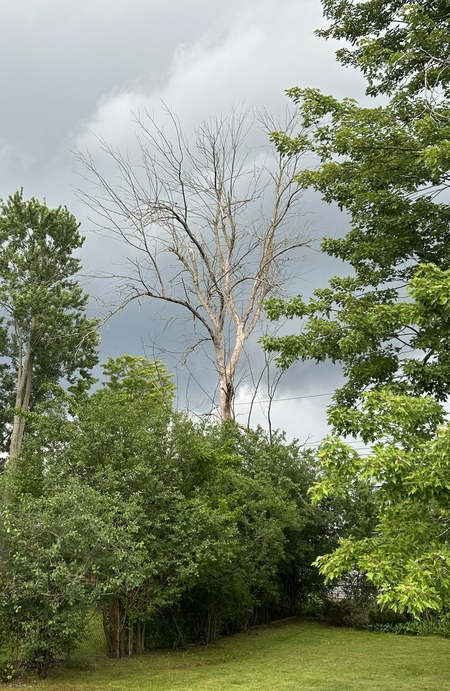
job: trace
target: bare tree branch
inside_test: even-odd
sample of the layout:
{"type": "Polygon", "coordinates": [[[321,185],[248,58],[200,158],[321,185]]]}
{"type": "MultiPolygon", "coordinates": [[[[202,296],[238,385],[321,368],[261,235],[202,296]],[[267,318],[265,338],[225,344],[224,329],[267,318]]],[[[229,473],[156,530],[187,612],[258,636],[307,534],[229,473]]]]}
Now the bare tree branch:
{"type": "Polygon", "coordinates": [[[191,315],[203,328],[198,343],[209,341],[213,349],[218,382],[220,412],[223,418],[232,417],[236,374],[244,346],[260,320],[263,302],[269,295],[282,289],[292,270],[297,268],[297,251],[310,245],[309,227],[301,210],[300,190],[294,178],[300,162],[297,154],[280,156],[271,146],[249,146],[257,128],[264,131],[281,130],[294,134],[298,126],[297,117],[291,114],[281,124],[263,110],[252,116],[240,109],[234,109],[229,117],[215,118],[196,128],[194,142],[190,144],[177,117],[166,107],[171,136],[148,113],[135,115],[140,160],[136,162],[100,139],[101,151],[114,163],[116,174],[114,185],[99,169],[91,154],[77,152],[85,171],[85,179],[92,187],[92,191],[79,190],[79,195],[97,215],[97,228],[120,238],[130,249],[131,277],[118,287],[124,296],[123,306],[134,299],[146,297],[177,305],[191,315]]]}

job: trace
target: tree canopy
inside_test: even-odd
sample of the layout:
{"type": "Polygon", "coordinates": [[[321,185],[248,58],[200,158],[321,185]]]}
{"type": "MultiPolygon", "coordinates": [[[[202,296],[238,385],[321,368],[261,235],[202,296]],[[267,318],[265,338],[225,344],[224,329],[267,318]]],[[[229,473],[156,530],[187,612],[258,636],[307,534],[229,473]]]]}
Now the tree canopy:
{"type": "Polygon", "coordinates": [[[402,0],[365,0],[355,3],[349,3],[344,0],[322,0],[324,16],[332,22],[328,28],[317,32],[321,36],[347,41],[352,47],[345,47],[337,51],[337,56],[343,64],[349,64],[361,69],[368,82],[367,92],[371,95],[383,93],[389,95],[402,92],[407,96],[421,94],[435,95],[440,88],[444,97],[448,97],[450,69],[450,42],[448,28],[448,6],[445,0],[421,0],[417,2],[406,2],[402,0]]]}
{"type": "Polygon", "coordinates": [[[27,414],[53,385],[65,380],[69,385],[91,380],[91,369],[97,361],[97,321],[86,317],[87,296],[75,278],[80,269],[80,260],[73,255],[82,245],[84,239],[78,231],[79,225],[73,215],[63,206],[53,210],[35,199],[24,201],[22,191],[18,191],[0,205],[0,306],[2,313],[0,341],[3,360],[1,367],[2,387],[2,428],[3,450],[7,450],[12,461],[19,455],[25,428],[27,414]]]}
{"type": "Polygon", "coordinates": [[[373,107],[361,106],[350,98],[339,101],[314,89],[291,89],[288,93],[299,106],[303,126],[308,129],[308,134],[293,138],[276,131],[272,137],[281,152],[296,150],[312,152],[319,161],[318,168],[298,172],[297,179],[301,187],[314,187],[327,202],[336,204],[349,215],[350,228],[345,237],[323,240],[323,251],[348,263],[353,271],[348,278],[332,278],[328,288],[316,290],[308,304],[299,297],[289,302],[273,299],[267,302],[269,318],[278,319],[282,316],[307,318],[302,335],[265,339],[265,348],[279,353],[280,363],[285,367],[298,358],[312,358],[319,362],[328,358],[342,363],[347,382],[336,399],[355,404],[364,389],[401,379],[413,394],[421,387],[443,400],[448,392],[448,366],[445,346],[436,350],[437,343],[429,344],[420,323],[415,322],[407,308],[401,308],[398,303],[407,299],[407,284],[422,265],[431,264],[443,272],[449,268],[450,210],[446,197],[450,166],[450,105],[448,100],[448,19],[442,3],[382,3],[369,1],[356,4],[324,2],[325,15],[335,21],[323,35],[347,38],[354,46],[338,53],[341,59],[360,68],[368,78],[370,94],[375,83],[391,99],[373,107]],[[447,34],[441,52],[422,47],[434,32],[447,34]],[[435,73],[433,83],[423,64],[426,54],[430,61],[443,59],[444,67],[435,73]],[[403,62],[398,53],[404,49],[421,57],[416,63],[403,62]],[[390,73],[403,63],[403,78],[390,73]]]}
{"type": "Polygon", "coordinates": [[[323,240],[323,251],[350,264],[350,276],[334,278],[307,302],[300,296],[289,301],[268,300],[269,319],[302,317],[305,321],[302,333],[264,340],[266,349],[277,352],[281,366],[287,367],[298,358],[322,362],[327,358],[342,365],[347,382],[336,393],[328,414],[333,433],[320,448],[324,476],[314,492],[316,497],[346,493],[358,479],[373,484],[378,510],[378,521],[372,537],[345,539],[337,551],[317,561],[328,578],[358,566],[378,588],[380,602],[418,615],[428,608],[440,610],[448,597],[447,482],[449,458],[443,401],[448,400],[450,375],[448,318],[450,226],[448,191],[450,175],[450,108],[449,75],[450,35],[448,13],[444,2],[380,2],[373,0],[356,3],[323,0],[325,15],[333,22],[321,35],[348,40],[349,44],[337,53],[341,62],[360,68],[367,79],[367,94],[382,97],[373,107],[360,105],[352,99],[337,100],[314,89],[291,89],[288,93],[299,106],[302,124],[309,132],[295,139],[277,131],[272,137],[281,152],[296,150],[312,152],[320,164],[315,169],[300,171],[296,177],[301,187],[312,187],[348,214],[350,227],[345,237],[323,240]],[[361,458],[341,437],[359,437],[374,448],[361,458]]]}
{"type": "Polygon", "coordinates": [[[142,652],[149,647],[212,641],[221,632],[234,632],[253,622],[267,622],[272,616],[292,613],[314,593],[323,588],[323,579],[310,562],[335,544],[339,525],[348,511],[326,502],[313,507],[306,493],[316,478],[315,458],[275,433],[270,437],[260,429],[243,431],[232,422],[212,425],[197,424],[172,410],[173,382],[163,364],[129,356],[107,361],[104,380],[93,393],[77,389],[71,392],[56,388],[34,408],[17,469],[0,477],[8,492],[0,510],[0,639],[45,674],[50,663],[80,642],[89,612],[95,606],[101,611],[108,650],[113,657],[142,652]]]}

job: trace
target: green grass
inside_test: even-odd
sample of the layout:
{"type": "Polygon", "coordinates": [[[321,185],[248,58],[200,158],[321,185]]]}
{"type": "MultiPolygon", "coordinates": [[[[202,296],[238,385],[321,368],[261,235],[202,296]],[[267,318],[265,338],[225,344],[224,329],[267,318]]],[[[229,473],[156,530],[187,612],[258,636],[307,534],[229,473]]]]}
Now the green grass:
{"type": "Polygon", "coordinates": [[[102,624],[102,617],[100,611],[93,611],[88,620],[85,633],[85,638],[78,649],[75,659],[80,657],[107,656],[108,652],[102,624]]]}
{"type": "Polygon", "coordinates": [[[59,668],[51,671],[46,681],[24,680],[19,686],[24,689],[57,691],[233,691],[240,689],[247,691],[310,691],[352,691],[388,689],[396,690],[421,691],[450,689],[450,640],[434,637],[415,637],[333,628],[310,622],[287,622],[251,630],[247,633],[224,639],[214,646],[193,648],[185,651],[165,651],[117,661],[104,659],[91,663],[91,670],[59,668]]]}

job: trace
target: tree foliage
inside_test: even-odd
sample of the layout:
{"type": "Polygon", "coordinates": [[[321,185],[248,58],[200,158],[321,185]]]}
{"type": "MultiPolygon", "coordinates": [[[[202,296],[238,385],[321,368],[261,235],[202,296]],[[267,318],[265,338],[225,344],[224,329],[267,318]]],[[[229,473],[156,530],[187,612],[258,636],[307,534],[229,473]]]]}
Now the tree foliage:
{"type": "Polygon", "coordinates": [[[318,559],[316,563],[327,578],[334,579],[357,567],[377,588],[379,603],[398,611],[408,611],[418,618],[425,610],[446,611],[450,589],[449,567],[450,551],[448,536],[450,509],[448,498],[450,457],[448,424],[443,425],[445,411],[433,397],[411,397],[385,388],[365,394],[361,411],[336,407],[330,415],[331,421],[362,438],[374,447],[369,455],[362,456],[337,436],[328,438],[322,445],[320,451],[324,476],[312,491],[316,500],[336,493],[343,494],[349,492],[356,481],[369,481],[374,487],[378,517],[372,535],[361,538],[352,534],[341,540],[337,550],[318,559]]]}
{"type": "Polygon", "coordinates": [[[17,658],[29,660],[44,674],[51,662],[80,641],[89,606],[101,609],[109,653],[115,657],[141,652],[153,645],[179,645],[194,641],[209,642],[222,632],[238,631],[252,621],[267,621],[272,615],[294,613],[299,603],[324,583],[310,562],[336,541],[329,528],[337,524],[337,516],[330,506],[313,507],[306,494],[315,477],[314,458],[275,434],[270,438],[261,430],[244,432],[231,422],[214,425],[197,424],[172,410],[173,382],[162,363],[124,355],[105,364],[105,380],[95,392],[56,390],[39,403],[30,418],[17,472],[7,472],[1,480],[10,487],[2,511],[0,537],[3,559],[0,569],[0,639],[14,644],[17,658]]]}
{"type": "Polygon", "coordinates": [[[315,169],[298,172],[299,185],[320,191],[324,199],[348,213],[350,228],[345,237],[323,240],[323,251],[350,264],[351,276],[333,278],[327,288],[316,290],[309,303],[298,297],[288,302],[270,300],[267,305],[270,319],[302,317],[306,322],[301,334],[265,340],[265,348],[278,352],[280,362],[285,368],[298,358],[341,363],[347,381],[336,393],[328,414],[333,433],[320,449],[324,475],[314,492],[316,498],[349,493],[357,480],[371,483],[375,490],[378,518],[372,537],[349,536],[336,551],[317,560],[323,573],[330,578],[358,566],[378,588],[380,603],[419,615],[427,608],[440,610],[448,601],[448,428],[442,403],[448,399],[450,375],[448,317],[450,264],[449,149],[450,122],[449,81],[450,33],[446,3],[428,1],[412,3],[367,1],[358,3],[323,0],[325,15],[333,22],[321,35],[346,39],[350,45],[337,52],[341,61],[361,69],[368,81],[367,93],[384,99],[375,107],[361,106],[350,98],[339,101],[314,89],[293,89],[288,92],[299,106],[303,125],[309,128],[309,135],[293,139],[278,131],[272,137],[282,152],[293,149],[313,152],[320,165],[315,169]],[[340,437],[361,438],[374,449],[363,458],[340,437]]]}
{"type": "Polygon", "coordinates": [[[319,31],[319,35],[347,41],[352,47],[342,48],[336,53],[341,62],[361,69],[368,82],[369,95],[385,94],[390,95],[401,92],[408,96],[420,94],[436,94],[440,89],[445,97],[449,95],[448,90],[450,70],[450,43],[448,29],[448,8],[446,0],[421,0],[417,2],[406,2],[402,0],[366,0],[356,3],[348,3],[343,0],[322,0],[324,16],[332,22],[327,29],[319,31]]]}
{"type": "MultiPolygon", "coordinates": [[[[0,644],[17,667],[20,661],[30,662],[44,677],[49,666],[77,645],[95,601],[92,585],[86,577],[93,567],[93,555],[99,548],[99,521],[94,525],[91,507],[93,496],[86,488],[72,482],[63,489],[46,486],[47,493],[38,497],[24,495],[12,503],[3,502],[0,511],[0,540],[2,555],[0,563],[0,644]]],[[[106,538],[104,522],[102,526],[106,538]]]]}
{"type": "Polygon", "coordinates": [[[90,371],[97,360],[96,349],[98,340],[95,320],[87,319],[85,312],[88,298],[75,278],[80,268],[80,260],[73,255],[83,244],[83,237],[79,234],[76,219],[66,208],[51,209],[34,199],[27,201],[23,200],[23,192],[19,191],[2,203],[0,209],[0,306],[3,313],[0,338],[3,361],[1,366],[2,386],[2,425],[3,450],[8,450],[12,461],[19,455],[25,428],[27,414],[53,385],[64,379],[71,385],[91,378],[90,371]]]}
{"type": "Polygon", "coordinates": [[[367,77],[369,93],[387,93],[390,100],[374,107],[361,106],[352,99],[337,100],[314,89],[293,89],[288,92],[299,106],[303,125],[309,129],[309,135],[292,138],[281,132],[274,133],[273,138],[282,153],[296,150],[313,152],[320,164],[317,169],[300,171],[297,176],[300,186],[316,188],[326,201],[335,203],[349,214],[350,228],[345,237],[323,240],[323,251],[350,264],[353,274],[348,278],[333,278],[328,288],[317,290],[309,304],[298,298],[286,303],[275,299],[268,301],[268,315],[275,320],[282,316],[307,318],[301,336],[265,339],[266,349],[280,352],[280,363],[286,367],[299,357],[342,362],[348,383],[336,397],[350,404],[357,402],[361,391],[399,378],[408,383],[412,394],[422,387],[443,400],[448,392],[449,375],[444,346],[437,352],[435,343],[430,347],[420,325],[412,320],[410,311],[397,305],[407,297],[406,287],[420,265],[431,264],[444,272],[449,268],[450,212],[446,198],[450,166],[450,110],[448,98],[448,20],[443,3],[385,3],[369,0],[361,3],[324,2],[325,15],[335,21],[324,35],[349,39],[355,48],[346,48],[338,54],[342,60],[360,68],[367,77]]]}

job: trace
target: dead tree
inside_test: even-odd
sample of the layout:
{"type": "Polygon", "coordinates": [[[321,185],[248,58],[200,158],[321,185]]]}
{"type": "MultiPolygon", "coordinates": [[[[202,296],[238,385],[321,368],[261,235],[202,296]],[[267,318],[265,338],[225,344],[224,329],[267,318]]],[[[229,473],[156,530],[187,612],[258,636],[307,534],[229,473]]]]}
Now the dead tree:
{"type": "Polygon", "coordinates": [[[309,224],[301,210],[301,192],[294,178],[299,165],[299,155],[279,155],[269,143],[268,133],[274,129],[294,134],[298,124],[295,116],[288,116],[281,124],[264,112],[252,116],[236,109],[229,117],[215,118],[197,127],[191,144],[177,117],[167,110],[171,135],[148,114],[135,117],[139,155],[136,161],[100,139],[101,151],[115,167],[114,181],[103,172],[91,153],[77,152],[85,170],[84,179],[95,188],[80,190],[81,197],[98,214],[93,220],[101,232],[112,232],[130,247],[129,265],[131,269],[120,285],[124,305],[135,299],[149,298],[178,306],[194,319],[197,339],[189,349],[190,353],[201,343],[209,342],[218,378],[219,408],[222,420],[233,417],[236,371],[245,344],[260,320],[264,301],[270,294],[280,292],[298,268],[298,249],[310,245],[309,224]],[[264,145],[250,146],[258,133],[257,128],[267,133],[264,145]]]}

